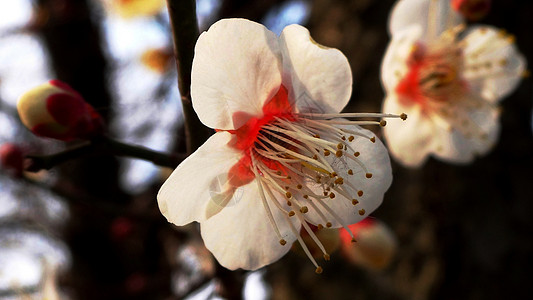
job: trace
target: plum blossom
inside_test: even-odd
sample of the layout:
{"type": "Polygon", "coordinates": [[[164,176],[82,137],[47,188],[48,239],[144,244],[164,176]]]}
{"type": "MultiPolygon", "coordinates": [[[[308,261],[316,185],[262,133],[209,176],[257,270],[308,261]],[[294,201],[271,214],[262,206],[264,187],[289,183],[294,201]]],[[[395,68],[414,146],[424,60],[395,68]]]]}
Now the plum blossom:
{"type": "Polygon", "coordinates": [[[162,186],[158,195],[158,204],[163,215],[175,225],[184,225],[195,221],[200,223],[201,234],[206,246],[223,266],[230,269],[240,268],[253,270],[274,262],[287,253],[297,239],[319,274],[323,271],[313,257],[299,233],[302,226],[321,250],[325,260],[329,260],[329,254],[308,224],[309,223],[320,229],[344,227],[360,221],[379,206],[392,180],[390,161],[385,146],[368,130],[358,126],[362,124],[384,125],[383,117],[406,117],[396,115],[356,113],[339,114],[351,96],[352,76],[347,59],[340,51],[322,46],[313,41],[307,29],[298,25],[291,25],[285,28],[279,37],[260,24],[242,19],[225,19],[217,22],[197,40],[192,70],[191,94],[194,108],[203,124],[218,130],[200,148],[181,163],[162,186]],[[360,120],[359,116],[372,119],[360,120]]]}
{"type": "Polygon", "coordinates": [[[477,156],[485,154],[494,146],[499,135],[499,120],[500,110],[498,102],[514,90],[525,71],[526,60],[516,49],[513,36],[490,26],[476,26],[466,29],[461,15],[451,9],[449,0],[400,0],[394,8],[390,17],[389,28],[392,38],[382,63],[382,83],[386,92],[386,97],[382,107],[384,111],[403,111],[409,115],[409,121],[403,126],[387,126],[383,131],[392,156],[405,165],[413,167],[421,166],[430,154],[446,162],[457,163],[469,163],[477,156]]]}

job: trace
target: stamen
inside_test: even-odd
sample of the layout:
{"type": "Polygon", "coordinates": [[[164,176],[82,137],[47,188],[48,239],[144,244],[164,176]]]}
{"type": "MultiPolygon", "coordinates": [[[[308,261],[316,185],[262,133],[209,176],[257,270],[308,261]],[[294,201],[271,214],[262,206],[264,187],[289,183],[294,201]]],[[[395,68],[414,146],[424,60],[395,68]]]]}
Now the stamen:
{"type": "Polygon", "coordinates": [[[318,274],[322,273],[322,269],[317,263],[313,256],[311,254],[308,248],[289,218],[289,217],[286,216],[286,220],[288,223],[290,228],[293,233],[297,238],[300,245],[304,251],[307,256],[311,261],[316,268],[316,273],[318,274]]]}
{"type": "Polygon", "coordinates": [[[302,225],[312,239],[322,252],[326,261],[330,260],[329,259],[329,255],[325,249],[325,248],[318,238],[310,228],[304,218],[299,214],[298,213],[298,218],[302,224],[302,225]]]}

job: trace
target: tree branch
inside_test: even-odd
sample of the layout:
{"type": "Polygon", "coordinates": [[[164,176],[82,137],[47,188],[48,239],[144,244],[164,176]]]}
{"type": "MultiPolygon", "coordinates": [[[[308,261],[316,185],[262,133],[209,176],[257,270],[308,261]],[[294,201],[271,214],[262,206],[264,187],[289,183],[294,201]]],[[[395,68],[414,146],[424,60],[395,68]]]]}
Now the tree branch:
{"type": "Polygon", "coordinates": [[[137,146],[124,143],[106,137],[102,137],[84,143],[55,154],[38,156],[36,155],[27,155],[27,163],[25,170],[31,172],[50,169],[69,160],[91,156],[112,155],[122,157],[127,157],[136,158],[149,161],[159,166],[174,168],[185,158],[185,154],[169,154],[162,152],[152,150],[141,146],[137,146]]]}
{"type": "Polygon", "coordinates": [[[194,47],[199,35],[198,24],[196,14],[196,4],[194,0],[167,0],[167,3],[172,29],[176,62],[178,73],[178,84],[182,102],[186,133],[187,145],[187,152],[191,153],[204,143],[211,133],[209,129],[201,123],[194,110],[193,110],[190,92],[192,62],[194,54],[194,47]]]}

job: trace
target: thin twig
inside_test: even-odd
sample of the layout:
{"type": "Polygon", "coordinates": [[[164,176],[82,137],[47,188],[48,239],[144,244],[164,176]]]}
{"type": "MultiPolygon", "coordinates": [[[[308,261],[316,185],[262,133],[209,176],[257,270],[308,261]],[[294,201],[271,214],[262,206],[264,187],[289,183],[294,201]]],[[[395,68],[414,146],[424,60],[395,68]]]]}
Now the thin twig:
{"type": "Polygon", "coordinates": [[[192,101],[190,93],[191,75],[192,64],[194,53],[194,47],[199,35],[198,24],[196,14],[196,4],[194,0],[167,0],[167,3],[172,29],[176,62],[178,73],[178,84],[182,102],[186,133],[187,145],[187,152],[191,153],[204,143],[210,135],[210,130],[202,124],[192,107],[192,101]]]}
{"type": "Polygon", "coordinates": [[[49,155],[28,155],[26,158],[26,165],[25,170],[31,172],[37,172],[41,170],[48,170],[69,160],[92,156],[112,155],[122,157],[127,157],[136,158],[149,161],[159,166],[174,168],[186,157],[182,154],[169,154],[162,152],[156,151],[140,146],[127,144],[105,137],[101,137],[84,143],[61,152],[49,155]]]}

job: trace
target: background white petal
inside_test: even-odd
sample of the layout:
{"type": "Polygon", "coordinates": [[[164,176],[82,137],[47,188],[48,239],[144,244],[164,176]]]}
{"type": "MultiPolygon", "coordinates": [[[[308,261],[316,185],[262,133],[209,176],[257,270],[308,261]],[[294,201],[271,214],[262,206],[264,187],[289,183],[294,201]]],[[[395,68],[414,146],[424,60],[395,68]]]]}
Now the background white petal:
{"type": "Polygon", "coordinates": [[[399,82],[409,70],[407,65],[407,61],[411,53],[413,48],[421,37],[422,33],[422,28],[418,25],[414,24],[407,27],[393,36],[389,44],[381,65],[381,80],[384,87],[388,92],[394,92],[399,82]]]}
{"type": "Polygon", "coordinates": [[[435,130],[434,125],[430,118],[423,112],[421,106],[417,104],[411,105],[403,105],[397,95],[391,94],[385,100],[383,104],[383,111],[394,113],[406,113],[408,117],[405,121],[398,119],[387,119],[388,124],[383,128],[384,136],[390,152],[393,157],[405,166],[412,167],[418,167],[424,163],[429,155],[434,149],[435,130]]]}
{"type": "Polygon", "coordinates": [[[451,8],[449,4],[450,0],[399,0],[393,9],[389,18],[389,34],[394,35],[409,26],[415,24],[419,25],[424,30],[423,37],[424,40],[434,38],[445,30],[453,27],[463,22],[463,20],[461,16],[451,8]],[[434,29],[433,36],[429,36],[428,31],[430,25],[434,29]],[[429,21],[430,15],[430,7],[432,10],[432,17],[429,21]]]}
{"type": "MultiPolygon", "coordinates": [[[[209,219],[201,223],[201,232],[205,245],[213,254],[222,266],[232,270],[239,268],[250,270],[254,270],[278,260],[290,250],[292,242],[296,241],[296,237],[292,232],[283,213],[269,201],[272,213],[282,236],[288,243],[283,246],[279,243],[279,239],[272,227],[263,206],[256,181],[242,187],[242,198],[233,205],[227,207],[209,219]]],[[[299,233],[300,224],[295,216],[290,219],[299,233]]]]}
{"type": "Polygon", "coordinates": [[[463,40],[467,44],[464,49],[465,61],[465,78],[468,82],[469,87],[475,91],[486,100],[493,102],[499,101],[512,92],[520,82],[523,73],[526,68],[526,61],[523,55],[519,52],[510,35],[504,34],[502,30],[487,26],[478,26],[472,28],[465,33],[466,35],[463,40]]]}
{"type": "Polygon", "coordinates": [[[248,120],[246,114],[258,116],[262,116],[262,105],[278,91],[281,83],[281,63],[278,40],[277,36],[261,24],[243,19],[223,19],[212,25],[209,30],[201,34],[196,45],[192,69],[191,93],[194,109],[203,123],[211,128],[220,129],[235,129],[240,127],[248,120]],[[236,111],[244,113],[235,115],[236,111]]]}
{"type": "Polygon", "coordinates": [[[317,43],[311,38],[308,30],[300,25],[292,25],[285,27],[280,37],[280,45],[283,62],[283,83],[289,90],[289,99],[293,101],[299,111],[323,113],[331,113],[340,112],[349,101],[352,89],[352,73],[346,57],[339,50],[322,46],[317,43]]]}
{"type": "Polygon", "coordinates": [[[219,201],[218,197],[225,191],[228,174],[229,169],[238,162],[242,154],[227,145],[233,136],[227,132],[217,132],[212,136],[196,151],[187,158],[175,169],[171,175],[162,186],[157,196],[158,204],[161,211],[168,221],[173,223],[179,226],[187,224],[193,221],[202,221],[206,219],[206,211],[210,202],[215,201],[219,201]]]}
{"type": "MultiPolygon", "coordinates": [[[[356,158],[365,165],[366,171],[354,161],[345,157],[338,158],[333,155],[327,157],[340,177],[344,179],[344,185],[348,190],[353,191],[348,187],[350,183],[356,189],[364,191],[363,196],[358,196],[356,190],[349,194],[354,197],[348,199],[332,189],[336,197],[334,199],[326,198],[323,202],[329,206],[340,218],[344,225],[354,224],[365,218],[379,206],[382,202],[384,194],[388,189],[392,182],[392,171],[388,151],[380,140],[376,138],[375,143],[364,137],[355,136],[355,139],[349,143],[355,151],[361,154],[356,158]],[[355,207],[352,203],[353,198],[357,199],[359,202],[355,207]],[[371,179],[366,177],[367,172],[372,173],[371,179]],[[349,169],[353,169],[353,175],[348,174],[349,169]],[[364,209],[364,215],[359,214],[360,209],[364,209]]],[[[322,218],[312,208],[305,216],[310,223],[324,225],[322,218]]],[[[357,126],[339,126],[351,130],[355,130],[369,137],[376,136],[370,131],[357,126]]],[[[312,188],[316,194],[322,195],[323,191],[322,186],[313,182],[308,182],[308,186],[312,188]]],[[[342,225],[334,219],[326,210],[320,209],[334,227],[339,227],[342,225]]],[[[320,200],[313,200],[315,203],[320,200]]],[[[315,204],[320,208],[320,204],[315,204]]]]}

